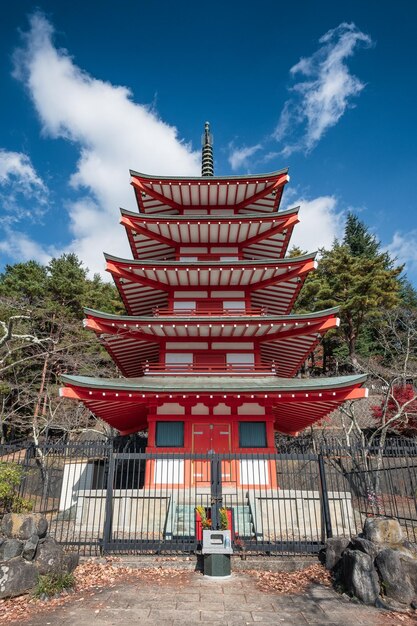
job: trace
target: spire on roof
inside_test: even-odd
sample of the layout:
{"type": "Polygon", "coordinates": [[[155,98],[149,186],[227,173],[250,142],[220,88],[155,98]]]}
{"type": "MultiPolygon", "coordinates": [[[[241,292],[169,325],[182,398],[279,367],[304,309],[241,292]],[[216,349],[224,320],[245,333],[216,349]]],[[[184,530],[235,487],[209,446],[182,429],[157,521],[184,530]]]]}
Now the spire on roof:
{"type": "Polygon", "coordinates": [[[210,125],[208,121],[205,124],[204,134],[202,136],[202,177],[209,177],[214,176],[213,149],[213,137],[210,131],[210,125]]]}

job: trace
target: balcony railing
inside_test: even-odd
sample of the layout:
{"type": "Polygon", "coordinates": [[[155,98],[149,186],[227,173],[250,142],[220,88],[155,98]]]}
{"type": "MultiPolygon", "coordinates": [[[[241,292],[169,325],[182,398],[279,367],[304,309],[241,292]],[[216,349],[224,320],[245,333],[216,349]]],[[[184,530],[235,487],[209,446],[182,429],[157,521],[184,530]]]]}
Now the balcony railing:
{"type": "Polygon", "coordinates": [[[143,368],[144,375],[203,375],[205,376],[226,374],[239,376],[246,375],[252,375],[267,376],[276,375],[275,363],[269,364],[251,365],[243,363],[225,364],[211,364],[207,365],[199,364],[174,364],[152,363],[146,363],[143,368]]]}
{"type": "Polygon", "coordinates": [[[156,316],[210,316],[219,317],[228,316],[232,317],[241,316],[263,316],[267,314],[267,307],[258,307],[242,309],[235,309],[231,308],[223,309],[199,310],[194,308],[192,309],[185,309],[165,308],[155,307],[152,312],[156,316]]]}

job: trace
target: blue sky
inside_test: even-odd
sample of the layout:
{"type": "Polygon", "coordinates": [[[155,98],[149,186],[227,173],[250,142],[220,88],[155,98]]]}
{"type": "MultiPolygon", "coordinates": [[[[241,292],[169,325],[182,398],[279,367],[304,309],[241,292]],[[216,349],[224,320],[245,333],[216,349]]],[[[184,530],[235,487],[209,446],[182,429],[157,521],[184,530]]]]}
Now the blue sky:
{"type": "Polygon", "coordinates": [[[294,241],[308,251],[331,244],[332,238],[341,234],[347,210],[356,210],[394,256],[406,264],[409,277],[417,285],[417,229],[415,181],[417,172],[416,127],[417,75],[417,6],[414,1],[346,2],[300,0],[296,3],[215,1],[209,3],[153,1],[58,2],[21,0],[2,10],[0,29],[0,212],[0,265],[34,258],[42,262],[63,252],[75,251],[92,271],[103,271],[103,251],[129,256],[126,238],[118,223],[120,207],[135,208],[127,169],[159,174],[199,174],[201,133],[205,119],[211,122],[215,143],[215,170],[218,175],[264,172],[289,166],[291,181],[284,195],[284,206],[301,205],[302,224],[298,225],[294,241]]]}

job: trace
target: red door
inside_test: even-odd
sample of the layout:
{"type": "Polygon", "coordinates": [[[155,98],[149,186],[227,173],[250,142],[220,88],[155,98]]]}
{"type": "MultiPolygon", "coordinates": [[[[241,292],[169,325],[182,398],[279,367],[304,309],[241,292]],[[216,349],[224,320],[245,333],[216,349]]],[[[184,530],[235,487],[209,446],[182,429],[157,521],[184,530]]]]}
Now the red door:
{"type": "MultiPolygon", "coordinates": [[[[229,424],[193,424],[193,453],[198,454],[216,453],[221,454],[229,453],[231,449],[231,432],[229,424]]],[[[193,462],[193,473],[195,482],[209,484],[210,478],[210,461],[195,459],[193,462]]],[[[231,481],[231,461],[226,461],[222,463],[222,477],[224,481],[231,481]]]]}

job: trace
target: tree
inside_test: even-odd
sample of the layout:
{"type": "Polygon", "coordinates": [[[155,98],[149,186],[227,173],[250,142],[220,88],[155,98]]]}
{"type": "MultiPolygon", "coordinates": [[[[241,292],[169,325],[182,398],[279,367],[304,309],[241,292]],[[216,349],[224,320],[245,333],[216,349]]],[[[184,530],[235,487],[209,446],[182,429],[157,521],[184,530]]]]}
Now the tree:
{"type": "Polygon", "coordinates": [[[111,312],[121,311],[122,306],[116,290],[110,283],[104,283],[98,275],[89,280],[86,270],[75,255],[70,254],[51,261],[45,268],[33,262],[8,266],[0,278],[0,436],[4,440],[11,433],[30,436],[36,444],[52,432],[66,433],[81,430],[95,423],[88,410],[81,414],[74,403],[67,404],[57,396],[62,373],[81,373],[113,376],[117,372],[111,359],[93,334],[82,328],[83,306],[99,307],[111,312]]]}
{"type": "Polygon", "coordinates": [[[347,216],[342,244],[347,247],[351,255],[356,257],[375,258],[380,252],[380,244],[374,235],[370,233],[367,227],[358,217],[351,212],[349,212],[347,216]]]}
{"type": "Polygon", "coordinates": [[[402,268],[386,269],[386,262],[385,255],[378,255],[372,258],[353,256],[346,245],[335,242],[331,251],[321,250],[322,255],[317,270],[306,283],[297,302],[297,309],[307,309],[311,307],[314,311],[336,306],[340,307],[341,326],[340,333],[347,347],[350,362],[356,367],[357,361],[356,347],[359,336],[366,322],[374,322],[381,316],[381,312],[395,307],[399,301],[399,292],[400,286],[398,280],[402,268]]]}
{"type": "Polygon", "coordinates": [[[406,383],[393,385],[387,397],[382,399],[380,403],[371,407],[376,427],[387,424],[390,430],[399,434],[412,435],[416,433],[417,429],[417,396],[414,384],[406,383]]]}

